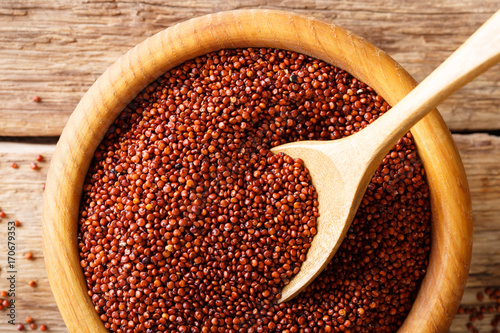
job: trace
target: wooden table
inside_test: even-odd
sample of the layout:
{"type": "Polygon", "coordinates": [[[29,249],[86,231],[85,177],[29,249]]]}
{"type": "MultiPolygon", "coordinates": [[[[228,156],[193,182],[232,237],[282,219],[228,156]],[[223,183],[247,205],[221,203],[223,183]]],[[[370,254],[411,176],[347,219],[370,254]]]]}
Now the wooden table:
{"type": "MultiPolygon", "coordinates": [[[[267,8],[287,10],[310,15],[341,25],[366,38],[386,51],[405,67],[418,80],[423,79],[496,10],[500,8],[500,0],[434,1],[429,0],[401,2],[397,0],[378,2],[366,0],[352,1],[304,0],[275,1],[257,0],[209,1],[205,0],[171,1],[151,0],[138,2],[123,0],[53,0],[31,0],[27,1],[1,0],[0,5],[0,210],[8,214],[0,223],[0,290],[8,290],[7,221],[20,220],[16,235],[16,322],[24,322],[26,316],[32,316],[37,324],[46,324],[52,332],[67,332],[51,293],[46,274],[41,246],[41,213],[44,180],[57,139],[76,104],[97,77],[120,55],[148,36],[169,26],[192,17],[219,11],[243,8],[267,8]],[[35,171],[29,167],[39,153],[45,157],[35,171]],[[33,252],[34,260],[24,259],[25,252],[33,252]],[[27,285],[30,280],[37,281],[35,289],[27,285]],[[42,98],[40,103],[33,102],[34,95],[42,98]],[[12,162],[18,165],[17,170],[11,167],[12,162]]],[[[460,150],[470,183],[474,210],[474,249],[469,281],[463,300],[463,305],[490,304],[477,301],[476,294],[487,286],[500,288],[500,154],[500,66],[497,65],[446,101],[440,108],[460,150]]],[[[466,332],[467,315],[457,315],[450,332],[466,332]]],[[[14,332],[16,327],[8,324],[7,311],[0,312],[0,332],[14,332]]],[[[491,332],[491,314],[476,325],[480,332],[491,332]]]]}

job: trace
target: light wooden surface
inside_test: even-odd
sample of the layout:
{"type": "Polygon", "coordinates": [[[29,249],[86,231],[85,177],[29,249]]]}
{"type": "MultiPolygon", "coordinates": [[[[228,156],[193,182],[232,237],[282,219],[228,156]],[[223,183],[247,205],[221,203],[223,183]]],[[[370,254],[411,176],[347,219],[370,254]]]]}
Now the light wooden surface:
{"type": "MultiPolygon", "coordinates": [[[[0,208],[8,214],[0,224],[0,289],[6,289],[6,246],[5,241],[7,221],[16,219],[22,222],[22,226],[18,228],[18,289],[19,293],[18,318],[24,320],[24,316],[31,315],[38,324],[46,323],[52,332],[68,332],[63,323],[50,290],[45,269],[40,236],[43,193],[43,187],[47,170],[55,145],[40,145],[21,143],[3,143],[0,147],[0,208]],[[39,163],[40,169],[34,171],[29,168],[29,164],[34,161],[36,154],[42,154],[45,158],[45,162],[39,163]],[[31,251],[36,259],[28,262],[23,256],[25,251],[31,251]],[[32,279],[38,281],[38,287],[33,290],[26,283],[32,279]],[[19,165],[18,169],[11,169],[12,161],[19,165]]],[[[474,240],[472,260],[469,279],[462,304],[467,305],[479,304],[475,295],[487,286],[500,287],[500,249],[497,245],[500,241],[500,186],[500,137],[483,134],[470,135],[453,135],[458,147],[464,163],[469,181],[474,211],[474,240]]],[[[457,333],[466,333],[465,324],[468,319],[468,315],[458,315],[453,322],[450,332],[457,333]]],[[[14,328],[7,324],[3,311],[0,311],[0,332],[16,332],[14,328]]],[[[490,322],[485,319],[484,323],[485,333],[490,322]]]]}
{"type": "MultiPolygon", "coordinates": [[[[1,0],[0,8],[0,135],[21,136],[46,135],[59,135],[66,121],[83,94],[106,68],[122,54],[148,36],[176,23],[194,17],[218,11],[245,8],[263,8],[288,10],[317,17],[349,29],[383,49],[399,62],[418,80],[423,79],[435,68],[493,13],[500,7],[500,0],[471,0],[371,1],[367,0],[347,1],[315,0],[233,0],[229,1],[213,0],[174,1],[152,0],[139,2],[123,0],[1,0]],[[41,96],[43,103],[38,104],[31,101],[34,95],[41,96]]],[[[465,88],[439,108],[451,129],[459,131],[467,130],[496,129],[500,121],[500,113],[494,111],[500,103],[500,67],[498,66],[475,83],[465,88]]]]}
{"type": "MultiPolygon", "coordinates": [[[[323,0],[243,1],[166,1],[155,0],[140,2],[131,1],[21,0],[2,0],[0,4],[0,136],[57,136],[83,94],[103,71],[120,55],[146,37],[175,23],[207,13],[240,8],[268,8],[288,10],[321,18],[348,28],[382,48],[403,65],[418,80],[423,79],[500,6],[500,0],[387,1],[383,3],[365,0],[347,2],[323,0]],[[42,103],[32,102],[33,95],[42,97],[42,103]]],[[[500,250],[497,245],[500,240],[500,140],[496,135],[478,134],[480,130],[500,131],[500,72],[498,64],[472,84],[461,90],[440,108],[450,128],[456,132],[471,131],[477,134],[455,135],[469,177],[474,209],[474,245],[471,272],[463,303],[476,304],[475,293],[486,286],[500,287],[500,250]]],[[[18,287],[19,293],[18,320],[30,314],[38,324],[46,323],[53,332],[67,332],[49,290],[41,249],[41,221],[42,187],[46,174],[48,162],[38,163],[41,167],[38,171],[30,170],[29,165],[40,152],[49,160],[55,145],[15,144],[0,141],[0,209],[9,214],[0,223],[0,290],[6,288],[6,222],[11,219],[19,219],[24,225],[18,229],[18,287]],[[29,262],[23,258],[23,251],[30,249],[37,259],[29,262]],[[38,281],[38,287],[33,290],[25,284],[31,279],[38,281]],[[20,165],[19,169],[11,169],[12,160],[20,165]]],[[[455,333],[466,332],[467,315],[456,317],[450,330],[455,333]]],[[[0,312],[0,332],[15,332],[14,328],[6,323],[5,312],[0,312]]],[[[488,332],[489,318],[483,321],[484,332],[488,332]]]]}

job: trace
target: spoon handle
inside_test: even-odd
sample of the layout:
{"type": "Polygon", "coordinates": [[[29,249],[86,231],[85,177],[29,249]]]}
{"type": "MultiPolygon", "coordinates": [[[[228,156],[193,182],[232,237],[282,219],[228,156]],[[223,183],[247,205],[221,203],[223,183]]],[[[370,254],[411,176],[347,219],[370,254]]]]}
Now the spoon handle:
{"type": "Polygon", "coordinates": [[[500,9],[472,35],[462,46],[447,59],[413,90],[395,106],[369,126],[357,134],[365,137],[364,144],[360,149],[365,149],[366,156],[373,155],[374,151],[378,152],[369,163],[378,163],[396,143],[409,129],[447,97],[493,65],[500,61],[500,9]]]}

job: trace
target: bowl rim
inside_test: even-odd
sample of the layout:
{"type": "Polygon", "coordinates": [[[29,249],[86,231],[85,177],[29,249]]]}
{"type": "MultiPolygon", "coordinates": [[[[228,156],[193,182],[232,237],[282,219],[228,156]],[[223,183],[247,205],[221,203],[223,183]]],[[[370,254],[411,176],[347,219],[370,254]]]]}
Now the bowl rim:
{"type": "MultiPolygon", "coordinates": [[[[102,74],[84,96],[72,114],[59,139],[48,173],[44,198],[42,231],[45,261],[50,284],[57,304],[68,329],[72,332],[107,332],[90,299],[81,267],[77,242],[78,211],[81,197],[81,189],[94,152],[111,124],[128,103],[147,85],[166,71],[188,60],[204,54],[226,48],[249,47],[271,47],[299,52],[319,59],[341,68],[372,87],[392,106],[402,99],[416,84],[412,77],[396,62],[384,52],[364,39],[341,27],[313,18],[289,12],[272,10],[252,9],[223,12],[195,18],[168,28],[147,39],[123,55],[102,74]]],[[[471,258],[472,244],[472,210],[467,181],[461,160],[450,133],[439,113],[435,110],[411,128],[425,169],[431,193],[432,217],[432,242],[428,270],[409,315],[398,332],[447,332],[456,312],[464,290],[471,258]]]]}

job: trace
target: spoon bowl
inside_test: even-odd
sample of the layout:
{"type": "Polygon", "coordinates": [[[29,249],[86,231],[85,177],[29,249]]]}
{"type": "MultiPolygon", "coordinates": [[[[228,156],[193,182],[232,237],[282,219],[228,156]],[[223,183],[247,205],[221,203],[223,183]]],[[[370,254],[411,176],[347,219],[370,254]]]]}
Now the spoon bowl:
{"type": "Polygon", "coordinates": [[[342,242],[354,217],[364,193],[377,167],[388,152],[407,131],[441,102],[458,89],[495,64],[500,61],[500,9],[485,23],[455,52],[401,101],[372,124],[354,135],[336,141],[305,141],[291,143],[272,148],[273,153],[283,153],[292,157],[302,159],[308,169],[317,192],[319,205],[318,230],[300,270],[284,288],[279,302],[285,302],[293,298],[312,282],[317,275],[326,267],[342,242]]]}

